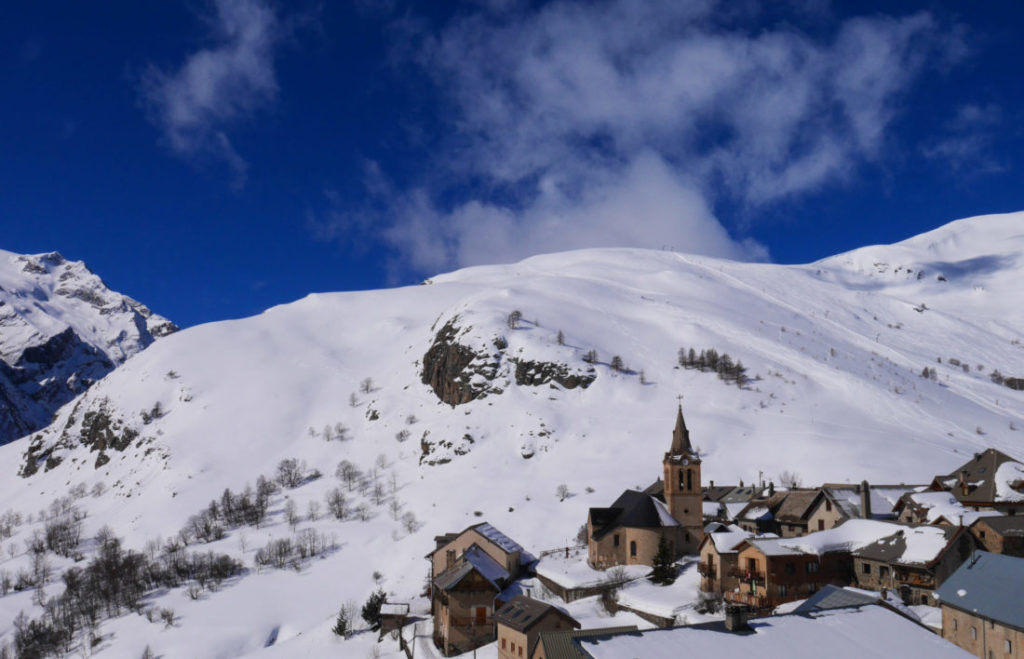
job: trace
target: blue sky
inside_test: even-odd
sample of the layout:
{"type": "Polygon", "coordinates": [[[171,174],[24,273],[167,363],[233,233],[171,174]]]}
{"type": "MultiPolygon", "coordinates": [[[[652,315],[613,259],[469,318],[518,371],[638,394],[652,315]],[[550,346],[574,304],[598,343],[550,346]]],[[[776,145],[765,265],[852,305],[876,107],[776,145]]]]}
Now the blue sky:
{"type": "Polygon", "coordinates": [[[0,248],[27,254],[53,250],[84,261],[115,289],[135,297],[184,326],[252,314],[311,292],[398,286],[465,265],[513,261],[535,253],[594,246],[664,247],[731,258],[805,262],[867,244],[894,242],[960,217],[1024,209],[1021,175],[1024,5],[1016,3],[781,3],[627,0],[532,3],[496,0],[460,4],[361,0],[342,3],[192,0],[188,2],[6,3],[0,10],[0,248]]]}

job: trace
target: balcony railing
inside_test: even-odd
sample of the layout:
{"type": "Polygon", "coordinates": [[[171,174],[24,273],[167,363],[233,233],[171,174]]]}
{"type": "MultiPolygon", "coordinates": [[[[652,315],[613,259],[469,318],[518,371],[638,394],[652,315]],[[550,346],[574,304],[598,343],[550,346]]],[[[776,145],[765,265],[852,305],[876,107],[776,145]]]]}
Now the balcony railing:
{"type": "Polygon", "coordinates": [[[763,584],[765,581],[765,572],[746,570],[739,568],[734,568],[729,571],[729,575],[737,578],[745,582],[754,582],[763,584]]]}
{"type": "Polygon", "coordinates": [[[935,582],[933,576],[912,572],[896,572],[894,575],[894,580],[899,583],[922,587],[931,588],[935,588],[935,582]]]}

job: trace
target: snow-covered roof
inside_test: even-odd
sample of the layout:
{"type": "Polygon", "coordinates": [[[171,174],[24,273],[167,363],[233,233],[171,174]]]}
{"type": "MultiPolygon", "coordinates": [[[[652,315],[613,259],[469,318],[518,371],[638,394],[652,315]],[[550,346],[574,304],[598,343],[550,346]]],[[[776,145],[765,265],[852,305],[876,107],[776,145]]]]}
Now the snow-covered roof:
{"type": "Polygon", "coordinates": [[[747,502],[727,502],[723,504],[726,510],[726,515],[729,520],[734,520],[743,510],[748,504],[747,502]]]}
{"type": "Polygon", "coordinates": [[[952,524],[958,524],[969,525],[981,517],[1001,515],[996,511],[976,511],[963,505],[952,493],[944,491],[928,491],[909,494],[908,498],[910,502],[926,510],[926,522],[931,523],[937,523],[941,518],[952,524]]]}
{"type": "Polygon", "coordinates": [[[995,502],[1011,502],[1024,501],[1024,464],[1017,462],[1005,462],[998,467],[994,478],[996,491],[995,502]]]}
{"type": "Polygon", "coordinates": [[[740,529],[739,530],[708,534],[708,539],[714,545],[715,549],[719,554],[735,552],[737,545],[749,538],[753,537],[753,534],[740,529]]]}
{"type": "Polygon", "coordinates": [[[409,613],[410,607],[408,603],[385,603],[381,605],[380,612],[381,615],[390,615],[397,616],[406,615],[409,613]]]}
{"type": "Polygon", "coordinates": [[[783,555],[808,554],[820,555],[836,551],[851,551],[868,545],[893,534],[905,527],[898,525],[874,520],[850,519],[841,525],[832,529],[811,533],[804,536],[771,540],[763,539],[751,539],[750,543],[755,546],[766,556],[783,555]]]}
{"type": "MultiPolygon", "coordinates": [[[[882,516],[891,515],[900,498],[906,494],[915,491],[918,486],[910,485],[901,485],[897,486],[883,485],[875,486],[871,485],[868,489],[870,498],[872,516],[882,516]]],[[[825,486],[825,490],[833,499],[847,517],[854,518],[864,517],[861,508],[861,493],[858,486],[825,486]]]]}
{"type": "Polygon", "coordinates": [[[855,551],[856,555],[875,560],[883,560],[891,564],[910,565],[928,565],[940,557],[947,546],[952,542],[959,532],[959,527],[918,526],[901,528],[892,535],[878,540],[855,551]]]}
{"type": "Polygon", "coordinates": [[[752,620],[751,632],[735,633],[726,631],[721,623],[630,633],[592,639],[582,638],[576,642],[593,659],[619,659],[623,657],[643,657],[647,659],[676,659],[684,647],[687,655],[718,657],[777,657],[789,659],[815,659],[825,656],[841,659],[859,659],[924,656],[934,659],[958,659],[972,656],[918,624],[879,605],[870,604],[860,607],[838,609],[801,615],[784,615],[752,620]]]}

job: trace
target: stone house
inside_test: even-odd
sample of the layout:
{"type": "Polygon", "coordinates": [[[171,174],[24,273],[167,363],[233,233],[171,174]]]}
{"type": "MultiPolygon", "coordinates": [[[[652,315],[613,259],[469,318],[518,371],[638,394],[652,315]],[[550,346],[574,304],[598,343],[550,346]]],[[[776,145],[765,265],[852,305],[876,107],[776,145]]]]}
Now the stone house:
{"type": "Polygon", "coordinates": [[[580,623],[559,608],[531,598],[519,595],[503,606],[496,614],[498,655],[499,659],[517,659],[525,657],[532,657],[541,633],[552,631],[568,631],[580,628],[580,623]]]}
{"type": "Polygon", "coordinates": [[[907,605],[935,605],[932,594],[970,555],[974,547],[973,537],[962,527],[948,527],[919,526],[901,528],[891,535],[852,551],[857,587],[878,591],[885,589],[896,592],[907,605]]]}
{"type": "Polygon", "coordinates": [[[663,460],[664,477],[643,491],[627,490],[608,508],[591,508],[588,513],[587,527],[588,541],[588,563],[597,570],[619,565],[651,565],[662,538],[668,543],[673,557],[695,553],[703,535],[703,518],[700,474],[701,460],[692,447],[680,405],[670,448],[663,460]]]}
{"type": "Polygon", "coordinates": [[[494,612],[504,603],[503,592],[514,580],[523,574],[534,558],[513,540],[486,522],[471,526],[459,533],[447,534],[435,538],[436,549],[427,555],[431,563],[431,605],[434,622],[434,643],[447,656],[465,652],[495,640],[494,612]]]}
{"type": "Polygon", "coordinates": [[[910,485],[871,485],[864,481],[860,484],[825,484],[818,492],[810,507],[808,515],[808,527],[811,532],[831,529],[850,519],[894,520],[897,516],[895,508],[904,495],[926,487],[910,485]]]}
{"type": "Polygon", "coordinates": [[[848,585],[853,578],[852,558],[848,551],[829,551],[818,554],[787,546],[776,540],[747,539],[737,547],[737,568],[735,573],[739,582],[738,590],[726,590],[724,596],[727,602],[748,606],[760,611],[766,611],[786,602],[807,598],[825,585],[848,585]]]}
{"type": "Polygon", "coordinates": [[[1024,515],[1013,515],[978,518],[970,527],[970,531],[981,548],[992,553],[1004,554],[1009,556],[1024,557],[1024,515]]]}
{"type": "Polygon", "coordinates": [[[737,547],[744,541],[752,537],[750,533],[736,526],[732,526],[706,534],[699,548],[699,556],[698,571],[701,576],[700,591],[720,594],[740,588],[737,547]]]}
{"type": "Polygon", "coordinates": [[[745,530],[754,534],[773,533],[782,537],[795,537],[805,535],[808,531],[808,520],[812,504],[817,494],[817,490],[809,489],[795,489],[786,491],[774,492],[766,498],[752,500],[737,516],[736,523],[745,530]]]}
{"type": "Polygon", "coordinates": [[[907,524],[925,524],[955,526],[969,526],[981,517],[998,516],[1002,513],[992,509],[976,509],[959,502],[952,492],[927,490],[907,493],[898,501],[894,509],[897,521],[907,524]]]}
{"type": "Polygon", "coordinates": [[[976,510],[997,510],[1006,514],[1024,511],[1024,464],[995,449],[988,449],[983,452],[974,454],[973,458],[949,474],[936,476],[928,488],[933,491],[948,491],[963,505],[976,510]]]}
{"type": "Polygon", "coordinates": [[[942,637],[980,658],[1024,659],[1024,608],[1021,604],[1021,595],[1024,591],[1024,559],[978,551],[936,590],[942,613],[942,637]]]}

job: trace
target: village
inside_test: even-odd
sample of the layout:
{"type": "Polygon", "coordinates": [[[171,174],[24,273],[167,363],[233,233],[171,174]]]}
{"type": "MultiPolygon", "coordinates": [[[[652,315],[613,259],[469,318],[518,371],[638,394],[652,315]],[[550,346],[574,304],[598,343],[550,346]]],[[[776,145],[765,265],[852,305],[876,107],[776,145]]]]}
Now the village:
{"type": "MultiPolygon", "coordinates": [[[[659,478],[644,490],[626,490],[606,508],[590,508],[577,546],[542,551],[536,556],[486,521],[438,537],[428,555],[433,647],[445,656],[458,656],[493,644],[499,658],[678,657],[679,648],[728,656],[841,656],[1024,657],[1024,463],[996,450],[984,450],[946,474],[923,477],[917,484],[828,483],[810,488],[763,483],[724,485],[701,481],[702,456],[693,448],[680,405],[659,478]],[[571,612],[590,597],[609,612],[609,618],[580,620],[571,612]],[[618,624],[625,616],[638,624],[618,624]]],[[[385,604],[384,631],[394,630],[404,648],[408,606],[385,604]]]]}

